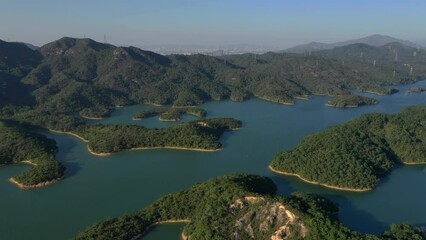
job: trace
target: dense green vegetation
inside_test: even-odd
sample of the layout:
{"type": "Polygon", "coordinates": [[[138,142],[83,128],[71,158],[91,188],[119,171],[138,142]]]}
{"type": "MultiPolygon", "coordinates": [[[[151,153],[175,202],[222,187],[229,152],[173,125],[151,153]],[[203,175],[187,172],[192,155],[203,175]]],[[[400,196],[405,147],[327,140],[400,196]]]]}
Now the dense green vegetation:
{"type": "Polygon", "coordinates": [[[328,101],[326,105],[329,106],[341,108],[357,107],[365,105],[371,105],[378,104],[378,102],[376,99],[355,95],[340,95],[328,101]]]}
{"type": "Polygon", "coordinates": [[[54,180],[60,179],[64,176],[65,168],[62,164],[55,160],[55,154],[57,149],[55,141],[47,138],[45,136],[29,132],[17,127],[9,127],[3,124],[0,128],[0,165],[18,163],[24,161],[30,161],[31,165],[31,169],[12,178],[27,187],[31,187],[40,184],[54,180]]]}
{"type": "Polygon", "coordinates": [[[131,125],[105,125],[83,126],[79,127],[75,132],[80,136],[89,141],[89,147],[93,152],[100,153],[111,153],[121,151],[126,149],[141,148],[158,148],[162,147],[177,148],[183,148],[205,150],[215,150],[220,149],[221,145],[220,140],[221,135],[226,131],[240,128],[242,123],[238,120],[227,118],[219,118],[217,119],[207,119],[185,123],[168,128],[160,129],[154,129],[131,125]]]}
{"type": "Polygon", "coordinates": [[[133,119],[136,120],[142,120],[142,119],[159,115],[161,121],[179,121],[181,117],[182,114],[186,114],[198,117],[199,118],[203,118],[205,117],[207,113],[204,109],[197,107],[173,107],[171,108],[156,108],[143,111],[137,114],[133,119]]]}
{"type": "Polygon", "coordinates": [[[389,173],[395,163],[404,163],[413,164],[426,162],[426,154],[425,150],[426,140],[426,107],[410,107],[395,115],[377,114],[368,114],[342,125],[332,127],[323,132],[306,137],[295,149],[277,154],[271,165],[272,169],[291,174],[296,174],[307,180],[338,187],[353,189],[371,189],[376,186],[380,178],[389,173]]]}
{"type": "Polygon", "coordinates": [[[202,239],[254,239],[258,240],[269,239],[274,235],[279,239],[303,239],[311,240],[325,239],[334,240],[351,239],[356,240],[425,239],[422,232],[408,225],[393,225],[390,230],[384,232],[382,236],[363,235],[347,228],[338,221],[336,213],[338,209],[335,204],[322,197],[304,193],[296,193],[288,197],[282,197],[276,196],[276,186],[269,178],[253,175],[241,175],[231,175],[210,180],[205,183],[195,185],[189,189],[164,196],[146,208],[135,214],[110,219],[97,224],[79,234],[75,239],[115,239],[120,240],[133,239],[137,236],[143,236],[152,224],[170,220],[189,220],[183,230],[183,234],[193,240],[202,239]]]}
{"type": "Polygon", "coordinates": [[[88,108],[84,108],[84,109],[80,111],[80,116],[84,117],[82,118],[94,119],[98,119],[106,117],[110,114],[111,110],[112,109],[104,106],[96,106],[94,107],[88,108]]]}
{"type": "MultiPolygon", "coordinates": [[[[9,109],[14,108],[13,112],[20,112],[20,116],[8,115],[0,118],[23,118],[22,111],[29,111],[26,116],[44,114],[50,116],[62,115],[67,116],[65,127],[62,123],[49,124],[64,128],[70,127],[70,117],[76,118],[80,115],[91,118],[105,117],[113,107],[137,103],[182,106],[193,106],[211,100],[230,99],[236,101],[242,101],[253,96],[270,101],[288,104],[292,104],[295,97],[313,94],[324,95],[340,95],[349,93],[348,89],[371,90],[383,86],[410,83],[426,76],[426,52],[398,44],[392,44],[382,47],[373,47],[355,44],[331,50],[317,52],[310,57],[302,54],[270,53],[255,56],[251,54],[233,55],[218,58],[199,54],[188,56],[176,55],[164,56],[132,47],[120,47],[99,43],[89,39],[75,39],[66,37],[50,43],[35,51],[30,49],[23,44],[0,42],[0,107],[9,109]],[[399,59],[393,59],[396,51],[399,59]]],[[[34,121],[35,117],[31,117],[28,121],[34,121]]],[[[176,112],[169,117],[176,117],[176,112]]]]}

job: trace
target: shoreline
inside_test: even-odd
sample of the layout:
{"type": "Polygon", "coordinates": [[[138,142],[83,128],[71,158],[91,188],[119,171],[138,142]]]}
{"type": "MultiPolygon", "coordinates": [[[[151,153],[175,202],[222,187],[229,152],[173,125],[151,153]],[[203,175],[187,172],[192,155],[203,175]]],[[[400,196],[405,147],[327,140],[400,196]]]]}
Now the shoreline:
{"type": "Polygon", "coordinates": [[[374,94],[380,96],[392,95],[390,94],[386,94],[378,92],[366,90],[367,91],[361,91],[364,93],[374,94]]]}
{"type": "Polygon", "coordinates": [[[102,117],[90,117],[82,115],[80,115],[82,118],[90,120],[101,120],[105,118],[102,117]]]}
{"type": "Polygon", "coordinates": [[[21,163],[25,163],[33,166],[37,166],[37,164],[33,162],[31,161],[33,160],[26,160],[19,162],[21,163]]]}
{"type": "Polygon", "coordinates": [[[161,147],[140,147],[127,149],[123,149],[122,151],[112,153],[108,152],[99,153],[95,152],[88,146],[87,147],[87,151],[91,154],[95,156],[101,157],[105,157],[110,156],[115,153],[117,153],[125,151],[130,151],[149,150],[163,149],[180,150],[190,151],[201,152],[215,152],[223,150],[222,148],[214,149],[202,149],[196,148],[176,147],[167,146],[161,147]]]}
{"type": "Polygon", "coordinates": [[[402,164],[407,165],[422,165],[426,164],[426,162],[401,162],[402,164]]]}
{"type": "MultiPolygon", "coordinates": [[[[122,151],[129,150],[129,151],[142,150],[165,149],[182,150],[201,152],[215,152],[223,150],[223,148],[211,149],[192,148],[184,147],[180,147],[165,146],[161,147],[139,147],[127,149],[123,149],[122,151]]],[[[70,132],[65,132],[49,129],[48,130],[54,133],[60,134],[64,134],[73,136],[81,140],[86,143],[89,143],[89,141],[78,135],[74,133],[70,132]]],[[[100,153],[94,151],[90,148],[88,144],[87,145],[87,151],[91,154],[95,156],[102,157],[104,157],[112,155],[113,153],[106,152],[100,153]]]]}
{"type": "Polygon", "coordinates": [[[294,102],[290,102],[278,101],[268,99],[263,97],[257,96],[255,94],[255,97],[261,100],[262,100],[275,103],[289,106],[294,106],[295,104],[294,102]]]}
{"type": "Polygon", "coordinates": [[[309,97],[309,95],[303,95],[299,96],[295,96],[293,97],[294,99],[305,100],[310,100],[309,97]]]}
{"type": "Polygon", "coordinates": [[[168,146],[165,146],[161,147],[140,147],[128,149],[129,151],[146,150],[164,149],[180,150],[184,150],[202,152],[215,152],[223,150],[221,149],[223,148],[211,149],[191,148],[183,147],[176,147],[168,146]]]}
{"type": "Polygon", "coordinates": [[[166,122],[176,122],[182,120],[180,118],[178,119],[164,119],[160,117],[159,116],[159,121],[166,122]]]}
{"type": "Polygon", "coordinates": [[[104,157],[112,155],[112,153],[100,153],[94,152],[87,144],[87,151],[92,155],[100,157],[104,157]]]}
{"type": "Polygon", "coordinates": [[[75,137],[81,140],[86,143],[87,143],[90,141],[72,132],[66,132],[50,129],[48,129],[49,131],[54,133],[61,134],[70,135],[75,137]]]}
{"type": "Polygon", "coordinates": [[[298,174],[285,172],[274,169],[270,164],[268,167],[270,171],[274,172],[275,173],[284,175],[289,176],[293,176],[297,177],[301,180],[307,183],[318,185],[332,189],[337,190],[347,191],[352,192],[367,192],[372,190],[371,188],[361,189],[350,188],[340,187],[322,183],[317,182],[308,180],[302,177],[298,174]]]}
{"type": "Polygon", "coordinates": [[[361,106],[363,105],[347,105],[342,107],[338,107],[338,106],[327,103],[326,102],[325,106],[337,108],[356,108],[361,106]]]}
{"type": "Polygon", "coordinates": [[[172,224],[185,223],[189,223],[192,221],[188,219],[179,219],[177,220],[170,220],[158,221],[151,224],[141,233],[137,235],[132,238],[131,239],[131,240],[135,240],[139,239],[150,232],[152,228],[153,228],[158,225],[163,224],[172,224]]]}
{"type": "Polygon", "coordinates": [[[12,178],[9,179],[9,183],[10,182],[16,185],[20,188],[24,190],[28,190],[38,188],[45,187],[52,184],[57,182],[63,179],[63,177],[56,179],[54,179],[50,181],[42,182],[37,184],[31,185],[26,185],[17,181],[17,180],[12,177],[12,178]]]}

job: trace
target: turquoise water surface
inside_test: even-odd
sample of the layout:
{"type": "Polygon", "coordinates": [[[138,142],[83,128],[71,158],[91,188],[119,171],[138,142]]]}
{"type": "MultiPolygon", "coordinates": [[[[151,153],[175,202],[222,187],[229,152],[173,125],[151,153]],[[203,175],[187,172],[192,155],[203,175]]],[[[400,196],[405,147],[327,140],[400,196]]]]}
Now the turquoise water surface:
{"type": "MultiPolygon", "coordinates": [[[[304,136],[344,122],[370,112],[395,113],[408,106],[415,105],[426,105],[426,93],[406,95],[406,90],[413,86],[426,87],[426,80],[409,86],[399,86],[400,92],[390,96],[378,96],[366,94],[379,100],[381,104],[353,109],[337,109],[324,106],[329,98],[314,96],[308,101],[298,100],[296,106],[285,106],[255,99],[240,103],[227,101],[209,102],[201,106],[208,111],[208,117],[232,117],[243,121],[243,127],[240,131],[226,133],[222,140],[224,147],[222,151],[209,153],[172,150],[160,150],[126,151],[106,157],[96,157],[89,154],[84,143],[71,136],[43,132],[48,136],[55,139],[59,147],[58,158],[67,168],[66,179],[48,187],[32,190],[21,190],[7,181],[10,177],[25,170],[28,166],[21,164],[0,167],[0,239],[69,239],[96,222],[108,218],[136,212],[165,194],[187,188],[195,183],[204,181],[210,178],[231,173],[254,173],[271,177],[279,187],[279,193],[287,195],[295,191],[303,191],[321,194],[337,202],[340,207],[340,218],[347,226],[365,233],[379,233],[388,227],[389,223],[411,223],[415,225],[426,225],[426,189],[426,166],[399,166],[371,192],[363,193],[340,192],[304,183],[293,177],[279,176],[270,172],[267,167],[276,152],[293,148],[304,136]]],[[[139,111],[154,107],[143,105],[119,108],[107,119],[91,122],[106,124],[136,124],[148,127],[166,127],[179,123],[161,122],[155,117],[139,121],[131,121],[132,117],[139,111]]],[[[179,239],[182,224],[158,226],[143,239],[179,239]]],[[[184,116],[183,121],[195,119],[194,117],[184,116]]]]}

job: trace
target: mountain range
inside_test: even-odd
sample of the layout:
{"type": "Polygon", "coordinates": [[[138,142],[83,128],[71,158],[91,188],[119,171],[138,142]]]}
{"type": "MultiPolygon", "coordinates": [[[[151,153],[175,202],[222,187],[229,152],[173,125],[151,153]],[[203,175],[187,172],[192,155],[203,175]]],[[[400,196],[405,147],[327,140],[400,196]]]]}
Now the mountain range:
{"type": "Polygon", "coordinates": [[[316,52],[309,56],[305,54],[276,53],[228,55],[216,57],[199,54],[191,55],[169,55],[165,56],[133,47],[119,47],[90,40],[65,37],[42,46],[36,50],[29,49],[25,44],[0,41],[0,118],[24,119],[39,125],[47,122],[46,117],[50,116],[55,124],[67,123],[71,124],[82,111],[89,117],[103,117],[116,106],[141,103],[161,105],[190,106],[201,104],[206,101],[228,99],[239,101],[254,97],[274,102],[293,105],[295,98],[305,98],[309,95],[333,95],[348,94],[350,89],[369,90],[388,85],[407,84],[426,77],[426,52],[401,43],[390,43],[380,47],[359,43],[316,52]],[[64,116],[65,121],[59,121],[60,116],[64,116]]]}
{"type": "Polygon", "coordinates": [[[357,39],[333,43],[329,43],[313,42],[305,44],[295,46],[284,50],[284,52],[293,53],[305,53],[322,50],[327,50],[332,49],[336,47],[340,47],[359,43],[366,44],[372,46],[380,47],[386,45],[390,43],[400,43],[407,46],[415,48],[421,47],[419,43],[414,43],[409,41],[403,40],[388,36],[376,34],[365,37],[357,39]]]}

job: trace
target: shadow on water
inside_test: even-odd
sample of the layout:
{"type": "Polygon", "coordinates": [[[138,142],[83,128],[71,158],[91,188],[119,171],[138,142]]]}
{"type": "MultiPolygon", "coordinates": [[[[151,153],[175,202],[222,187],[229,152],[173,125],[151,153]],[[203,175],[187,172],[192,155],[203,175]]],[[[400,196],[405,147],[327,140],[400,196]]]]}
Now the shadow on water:
{"type": "Polygon", "coordinates": [[[274,173],[270,173],[274,175],[270,175],[269,177],[277,186],[277,194],[279,195],[290,196],[291,194],[292,193],[296,191],[290,184],[290,182],[278,175],[274,173]]]}
{"type": "MultiPolygon", "coordinates": [[[[310,191],[307,189],[297,189],[292,186],[292,182],[281,176],[271,173],[275,175],[268,176],[274,181],[278,188],[278,195],[290,196],[293,192],[304,192],[316,194],[324,197],[339,205],[339,218],[341,222],[348,227],[353,230],[358,231],[364,234],[379,234],[385,230],[389,228],[388,224],[383,222],[378,221],[373,215],[365,211],[359,209],[345,196],[339,195],[333,193],[334,190],[325,189],[325,191],[331,191],[331,193],[324,192],[310,191]]],[[[354,195],[365,194],[369,194],[367,193],[353,193],[354,195]]],[[[308,187],[312,188],[316,187],[313,185],[307,185],[308,187]]],[[[300,180],[295,179],[296,182],[300,180]]]]}
{"type": "MultiPolygon", "coordinates": [[[[234,135],[236,131],[225,131],[222,136],[221,136],[219,140],[222,146],[222,148],[227,148],[229,144],[229,139],[234,135]]],[[[241,130],[236,130],[239,131],[241,130]]]]}
{"type": "Polygon", "coordinates": [[[53,138],[56,142],[58,147],[59,146],[60,146],[56,155],[56,159],[63,164],[66,168],[65,177],[68,178],[75,176],[81,168],[77,158],[70,158],[72,151],[75,147],[77,143],[75,142],[77,141],[68,136],[60,135],[56,135],[49,133],[43,133],[48,136],[46,137],[53,138]]]}
{"type": "MultiPolygon", "coordinates": [[[[345,197],[339,195],[327,194],[319,194],[322,196],[338,204],[339,210],[339,218],[342,223],[349,228],[356,231],[360,232],[364,234],[379,234],[389,228],[389,225],[386,223],[378,221],[373,215],[365,211],[359,209],[350,201],[345,197]]],[[[358,194],[357,192],[353,194],[358,194]]]]}

